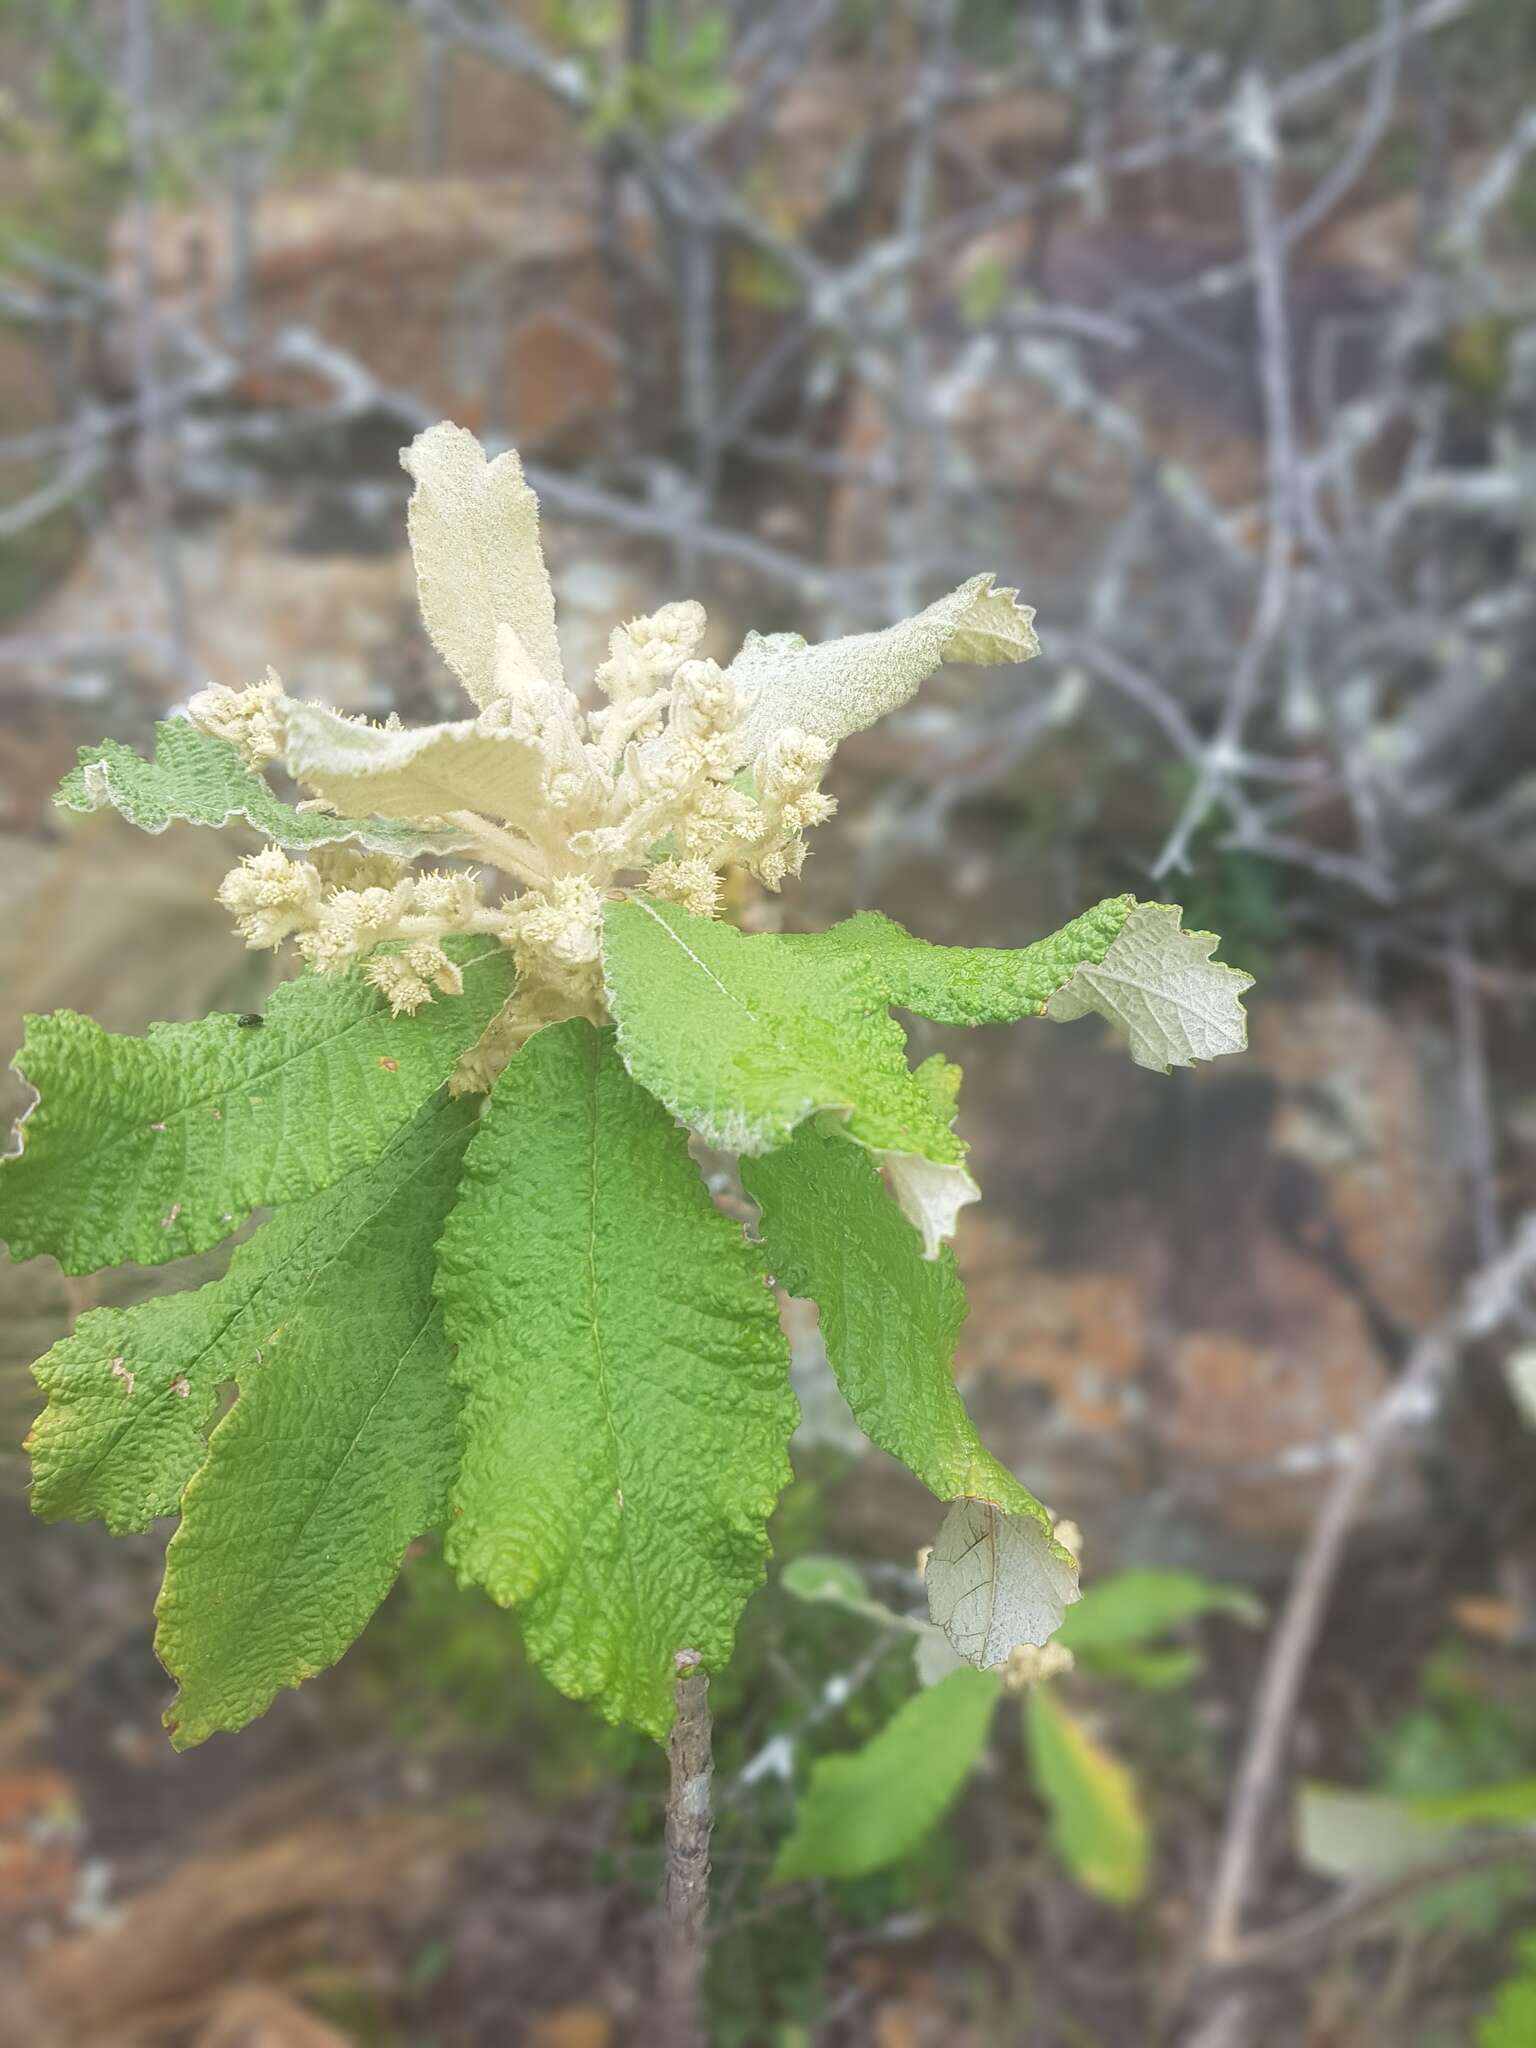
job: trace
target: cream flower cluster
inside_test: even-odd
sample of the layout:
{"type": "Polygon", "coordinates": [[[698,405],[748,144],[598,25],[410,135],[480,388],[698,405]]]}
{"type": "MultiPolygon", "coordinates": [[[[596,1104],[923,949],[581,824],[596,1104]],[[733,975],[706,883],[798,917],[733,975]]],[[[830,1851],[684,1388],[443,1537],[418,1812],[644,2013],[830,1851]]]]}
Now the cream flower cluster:
{"type": "Polygon", "coordinates": [[[422,434],[401,459],[414,480],[409,529],[425,623],[476,708],[474,716],[418,730],[352,718],[288,696],[274,674],[245,691],[212,686],[191,700],[189,718],[204,733],[231,744],[253,772],[278,759],[308,795],[300,809],[338,817],[338,834],[391,852],[327,849],[302,857],[273,844],[242,862],[218,892],[250,947],[293,944],[313,971],[334,971],[358,963],[399,1014],[462,986],[448,941],[492,934],[517,960],[517,990],[453,1078],[457,1089],[484,1089],[531,1032],[571,1016],[608,1021],[599,957],[604,904],[632,888],[706,918],[719,915],[724,873],[738,867],[775,891],[806,859],[806,833],[836,809],[819,782],[838,741],[902,703],[943,662],[1018,662],[1036,651],[1029,613],[983,575],[896,627],[811,647],[796,635],[751,636],[729,668],[699,654],[707,620],[699,603],[678,601],[617,628],[594,680],[600,701],[586,709],[564,679],[550,587],[539,544],[537,503],[511,451],[489,462],[472,436],[447,422],[422,434]],[[416,860],[447,856],[464,866],[418,870],[416,860]]]}
{"type": "MultiPolygon", "coordinates": [[[[515,953],[518,994],[457,1077],[459,1085],[485,1086],[531,1031],[574,1014],[607,1021],[599,964],[602,913],[610,892],[627,883],[706,918],[718,915],[725,869],[741,865],[771,889],[802,869],[806,830],[834,814],[835,802],[817,787],[832,745],[793,727],[779,731],[751,757],[742,735],[743,695],[716,663],[693,655],[706,627],[702,606],[681,602],[616,629],[596,680],[605,703],[587,715],[568,689],[512,667],[504,692],[475,722],[481,733],[527,750],[537,763],[538,800],[506,827],[456,807],[419,821],[427,828],[462,825],[465,853],[519,887],[487,896],[477,871],[417,872],[389,856],[326,849],[300,859],[271,844],[229,873],[218,893],[249,947],[270,949],[290,940],[311,969],[330,972],[366,959],[366,978],[385,993],[397,1015],[461,987],[460,974],[441,944],[448,936],[492,932],[515,953]]],[[[271,674],[252,690],[207,689],[192,700],[188,715],[200,730],[234,744],[252,767],[286,752],[288,699],[271,674]]]]}

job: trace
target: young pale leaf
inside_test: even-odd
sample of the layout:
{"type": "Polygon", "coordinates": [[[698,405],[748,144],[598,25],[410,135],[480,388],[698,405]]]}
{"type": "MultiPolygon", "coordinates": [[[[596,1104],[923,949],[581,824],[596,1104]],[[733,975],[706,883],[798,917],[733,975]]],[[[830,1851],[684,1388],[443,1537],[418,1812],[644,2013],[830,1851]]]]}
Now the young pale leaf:
{"type": "Polygon", "coordinates": [[[60,807],[81,812],[114,807],[128,822],[150,833],[160,833],[175,821],[220,828],[237,821],[245,822],[270,841],[296,853],[348,841],[407,860],[424,853],[454,852],[466,844],[463,833],[442,829],[427,831],[395,820],[337,816],[298,810],[278,799],[261,776],[248,769],[233,746],[180,720],[156,724],[154,758],[148,761],[118,741],[80,750],[78,766],[68,774],[52,801],[60,807]]]}
{"type": "Polygon", "coordinates": [[[927,1086],[907,1066],[904,1034],[888,1013],[884,992],[858,954],[767,934],[749,936],[671,905],[640,899],[611,907],[605,919],[604,973],[624,1063],[642,1085],[715,1146],[754,1156],[782,1145],[805,1120],[826,1109],[843,1119],[842,1128],[887,1168],[904,1212],[920,1233],[929,1257],[952,1232],[957,1209],[980,1192],[962,1164],[964,1149],[927,1086]]]}
{"type": "Polygon", "coordinates": [[[329,1667],[355,1639],[388,1591],[407,1545],[442,1521],[458,1453],[457,1398],[449,1377],[449,1346],[433,1296],[434,1243],[457,1192],[464,1151],[476,1121],[475,1106],[460,1102],[433,1106],[373,1169],[331,1196],[349,1218],[261,1348],[261,1362],[210,1439],[207,1458],[188,1485],[157,1608],[159,1656],[181,1689],[165,1719],[179,1749],[222,1729],[237,1729],[265,1710],[277,1692],[329,1667]]]}
{"type": "Polygon", "coordinates": [[[498,626],[512,629],[528,661],[547,682],[560,683],[563,677],[552,591],[540,548],[537,499],[524,479],[518,454],[509,450],[489,462],[474,435],[446,421],[419,435],[400,460],[415,482],[407,518],[423,619],[440,654],[482,709],[498,697],[495,676],[498,626]]]}
{"type": "Polygon", "coordinates": [[[949,1809],[983,1752],[1001,1687],[996,1677],[962,1668],[909,1699],[863,1750],[817,1759],[798,1811],[794,1832],[782,1847],[773,1871],[774,1883],[817,1877],[856,1878],[886,1867],[912,1852],[949,1809]]]}
{"type": "Polygon", "coordinates": [[[835,744],[903,705],[943,662],[989,665],[1025,661],[1039,652],[1030,608],[1017,606],[1014,590],[994,590],[992,575],[977,576],[915,617],[885,629],[810,646],[800,634],[749,635],[727,672],[749,700],[743,731],[750,753],[759,750],[779,729],[794,727],[835,744]]]}
{"type": "Polygon", "coordinates": [[[535,745],[474,719],[412,729],[380,727],[315,704],[294,703],[288,711],[286,759],[292,777],[338,808],[356,807],[392,819],[433,820],[464,809],[512,821],[529,817],[540,804],[544,762],[535,745]]]}
{"type": "Polygon", "coordinates": [[[982,1670],[996,1669],[1018,1645],[1043,1646],[1061,1625],[1067,1607],[1080,1597],[1076,1559],[1051,1535],[1042,1513],[1007,1513],[982,1500],[960,1499],[952,1504],[929,1557],[926,1575],[930,1616],[962,1657],[982,1670]]]}
{"type": "Polygon", "coordinates": [[[796,1419],[786,1348],[759,1258],[736,1224],[713,1207],[676,1124],[628,1075],[608,1034],[576,1019],[540,1031],[502,1072],[467,1160],[464,1193],[440,1245],[439,1291],[456,1351],[452,1372],[464,1395],[465,1449],[445,1548],[461,1579],[520,1609],[528,1650],[558,1688],[664,1740],[672,1719],[677,1653],[688,1649],[716,1672],[727,1662],[740,1609],[765,1574],[765,1520],[789,1474],[786,1447],[796,1419]]]}
{"type": "Polygon", "coordinates": [[[1181,909],[1169,905],[1137,904],[1100,961],[1081,965],[1047,1003],[1045,1014],[1054,1022],[1069,1022],[1095,1012],[1128,1033],[1131,1056],[1138,1065],[1162,1071],[1241,1050],[1246,1044],[1246,1018],[1239,998],[1254,977],[1209,958],[1218,941],[1213,934],[1180,930],[1181,909]]]}
{"type": "Polygon", "coordinates": [[[817,935],[789,935],[789,945],[856,950],[868,961],[891,1003],[937,1022],[969,1026],[1043,1015],[1050,998],[1068,982],[1078,966],[1102,961],[1136,905],[1131,896],[1108,898],[1045,939],[1022,949],[948,947],[918,939],[878,912],[864,912],[817,935]]]}
{"type": "Polygon", "coordinates": [[[415,1114],[507,999],[515,979],[510,955],[492,939],[448,941],[464,977],[464,993],[398,1019],[359,974],[307,974],[275,991],[260,1029],[243,1028],[235,1016],[215,1015],[196,1023],[153,1026],[145,1037],[116,1035],[69,1011],[32,1019],[15,1065],[39,1097],[17,1130],[21,1150],[0,1164],[0,1231],[17,1259],[51,1252],[72,1275],[125,1261],[154,1265],[208,1248],[230,1234],[254,1208],[314,1194],[378,1157],[390,1135],[415,1114]]]}
{"type": "MultiPolygon", "coordinates": [[[[370,1229],[373,1216],[394,1199],[398,1153],[414,1159],[426,1141],[418,1124],[393,1137],[378,1165],[317,1196],[287,1205],[235,1252],[224,1277],[192,1291],[162,1296],[126,1309],[106,1308],[91,1311],[32,1368],[49,1401],[27,1441],[32,1458],[32,1506],[45,1519],[101,1517],[115,1533],[146,1528],[157,1517],[175,1512],[187,1483],[203,1460],[221,1386],[243,1380],[321,1270],[370,1229]]],[[[423,1111],[421,1122],[448,1135],[474,1121],[464,1104],[439,1103],[423,1111]]]]}
{"type": "Polygon", "coordinates": [[[1013,1514],[1036,1517],[1048,1533],[1050,1520],[1033,1496],[983,1447],[953,1381],[954,1350],[967,1307],[952,1252],[926,1261],[917,1237],[889,1195],[871,1159],[837,1133],[805,1124],[782,1149],[741,1163],[743,1184],[760,1207],[762,1239],[775,1275],[789,1293],[816,1302],[829,1363],[855,1417],[871,1440],[901,1461],[942,1501],[970,1495],[1013,1514]]]}
{"type": "Polygon", "coordinates": [[[1135,1648],[1150,1642],[1183,1623],[1209,1613],[1222,1612],[1254,1626],[1262,1621],[1264,1609],[1254,1596],[1241,1587],[1210,1581],[1190,1571],[1140,1566],[1127,1569],[1089,1585],[1079,1606],[1063,1622],[1059,1641],[1083,1658],[1135,1648]]]}
{"type": "Polygon", "coordinates": [[[1150,1857],[1150,1836],[1136,1780],[1126,1765],[1106,1749],[1061,1702],[1053,1686],[1033,1686],[1025,1700],[1026,1731],[1036,1784],[1051,1814],[1053,1842],[1064,1863],[1087,1889],[1116,1906],[1131,1906],[1145,1894],[1150,1857]]]}

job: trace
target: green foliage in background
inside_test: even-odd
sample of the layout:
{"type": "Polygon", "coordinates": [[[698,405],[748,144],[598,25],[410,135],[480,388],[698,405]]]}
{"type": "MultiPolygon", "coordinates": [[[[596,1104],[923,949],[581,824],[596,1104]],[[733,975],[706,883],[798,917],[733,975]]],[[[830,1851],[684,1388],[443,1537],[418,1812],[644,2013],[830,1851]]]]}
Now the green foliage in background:
{"type": "Polygon", "coordinates": [[[1143,1567],[1114,1574],[1089,1589],[1044,1652],[1016,1651],[1002,1673],[978,1672],[961,1663],[931,1624],[904,1618],[870,1596],[857,1569],[841,1559],[806,1557],[785,1569],[785,1588],[810,1604],[826,1604],[884,1629],[910,1632],[920,1687],[863,1749],[818,1758],[775,1866],[775,1879],[862,1877],[896,1863],[923,1843],[987,1756],[997,1706],[1009,1694],[1021,1697],[1027,1754],[1055,1854],[1081,1885],[1114,1906],[1134,1906],[1146,1892],[1153,1841],[1138,1777],[1097,1733],[1095,1716],[1068,1703],[1081,1678],[1159,1691],[1191,1682],[1200,1668],[1195,1649],[1158,1647],[1170,1633],[1201,1617],[1222,1613],[1254,1626],[1263,1612],[1245,1591],[1180,1571],[1143,1567]]]}

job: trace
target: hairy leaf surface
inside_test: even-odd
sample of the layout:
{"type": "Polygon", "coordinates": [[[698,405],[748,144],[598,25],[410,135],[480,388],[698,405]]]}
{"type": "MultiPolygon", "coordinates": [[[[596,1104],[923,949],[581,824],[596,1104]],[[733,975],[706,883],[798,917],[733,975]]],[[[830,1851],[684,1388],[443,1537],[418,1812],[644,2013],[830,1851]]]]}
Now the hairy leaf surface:
{"type": "Polygon", "coordinates": [[[902,1208],[921,1233],[929,1257],[952,1232],[957,1209],[979,1193],[962,1164],[964,1150],[933,1094],[907,1065],[904,1034],[889,1014],[884,989],[858,953],[768,934],[745,936],[732,927],[642,899],[612,907],[605,920],[604,973],[624,1061],[637,1080],[712,1144],[753,1156],[783,1144],[808,1117],[829,1109],[844,1119],[844,1129],[889,1168],[902,1208]]]}
{"type": "Polygon", "coordinates": [[[806,1124],[783,1149],[742,1163],[742,1182],[760,1206],[762,1238],[770,1264],[787,1292],[817,1302],[828,1360],[853,1413],[871,1440],[907,1465],[942,1501],[971,1495],[1017,1514],[1034,1515],[1048,1528],[1046,1513],[1023,1486],[984,1449],[953,1381],[954,1349],[967,1306],[952,1253],[946,1248],[936,1260],[924,1260],[919,1239],[890,1197],[870,1157],[834,1132],[806,1124]]]}
{"type": "Polygon", "coordinates": [[[294,778],[339,808],[357,807],[394,820],[435,820],[464,809],[508,821],[531,816],[542,802],[543,758],[534,744],[474,719],[414,728],[386,728],[348,717],[320,705],[295,703],[288,712],[286,760],[294,778]]]}
{"type": "Polygon", "coordinates": [[[726,673],[744,690],[749,703],[742,733],[753,751],[784,727],[795,727],[835,744],[903,705],[943,662],[989,665],[1027,660],[1040,651],[1032,626],[1033,610],[1016,604],[1016,591],[993,589],[993,576],[981,574],[912,618],[889,628],[813,645],[797,634],[750,635],[726,673]]]}
{"type": "Polygon", "coordinates": [[[1209,958],[1218,941],[1214,934],[1180,930],[1181,912],[1177,905],[1136,904],[1101,960],[1083,963],[1048,1001],[1045,1013],[1052,1021],[1069,1022],[1095,1012],[1128,1034],[1130,1054],[1138,1065],[1161,1071],[1242,1050],[1246,1043],[1246,1019],[1240,999],[1254,977],[1209,958]]]}
{"type": "Polygon", "coordinates": [[[464,994],[398,1018],[357,973],[304,976],[275,990],[260,1028],[244,1028],[234,1016],[214,1015],[196,1023],[152,1026],[144,1037],[113,1034],[68,1010],[32,1020],[15,1064],[40,1097],[19,1128],[21,1151],[0,1165],[0,1230],[18,1259],[49,1251],[70,1274],[126,1261],[154,1265],[208,1248],[232,1232],[254,1208],[313,1194],[378,1157],[387,1140],[446,1079],[457,1057],[475,1041],[512,989],[511,956],[492,939],[449,941],[464,974],[464,994]]]}
{"type": "Polygon", "coordinates": [[[797,1812],[794,1832],[781,1849],[773,1874],[775,1883],[813,1877],[855,1878],[885,1867],[913,1851],[949,1809],[983,1752],[1001,1687],[996,1676],[963,1668],[910,1698],[861,1751],[817,1759],[797,1812]]]}
{"type": "Polygon", "coordinates": [[[474,1104],[443,1101],[427,1110],[373,1168],[325,1198],[338,1212],[279,1322],[265,1336],[259,1365],[243,1379],[238,1400],[211,1435],[206,1459],[187,1487],[158,1606],[157,1650],[181,1690],[166,1718],[177,1747],[188,1747],[217,1730],[238,1728],[266,1709],[277,1692],[327,1668],[354,1641],[388,1590],[408,1543],[442,1521],[458,1452],[457,1397],[449,1376],[449,1346],[432,1290],[435,1240],[456,1196],[464,1152],[477,1118],[474,1104]]]}
{"type": "Polygon", "coordinates": [[[789,944],[843,946],[864,954],[893,1004],[937,1022],[969,1026],[1043,1015],[1050,999],[1082,964],[1102,961],[1134,907],[1134,898],[1122,896],[1106,899],[1045,939],[1020,949],[954,947],[921,940],[878,912],[864,912],[817,935],[793,935],[789,944]]]}
{"type": "Polygon", "coordinates": [[[400,460],[415,482],[407,518],[423,617],[435,646],[478,705],[485,707],[496,698],[495,671],[498,626],[511,628],[532,666],[550,683],[563,679],[553,596],[539,542],[537,499],[524,479],[519,456],[510,449],[489,462],[474,435],[446,421],[419,435],[400,460]]]}
{"type": "Polygon", "coordinates": [[[740,1609],[765,1572],[765,1520],[790,1472],[785,1449],[798,1412],[787,1382],[788,1354],[757,1252],[710,1201],[679,1128],[629,1077],[608,1034],[577,1019],[540,1031],[502,1072],[468,1158],[463,1195],[441,1242],[439,1288],[456,1354],[452,1371],[464,1394],[465,1449],[445,1548],[461,1579],[520,1609],[529,1650],[558,1688],[663,1739],[672,1719],[676,1653],[688,1648],[717,1672],[728,1658],[740,1609]]]}
{"type": "Polygon", "coordinates": [[[960,1499],[952,1505],[930,1554],[926,1575],[930,1617],[942,1629],[957,1653],[984,1671],[999,1668],[1018,1645],[1043,1646],[1061,1625],[1067,1607],[1079,1598],[1077,1561],[1051,1534],[1042,1514],[1009,1514],[982,1500],[960,1499]]]}
{"type": "MultiPolygon", "coordinates": [[[[242,1380],[320,1269],[367,1227],[373,1214],[394,1198],[394,1153],[421,1147],[418,1125],[393,1136],[379,1164],[316,1196],[287,1205],[234,1252],[224,1276],[196,1289],[154,1298],[130,1307],[93,1309],[37,1362],[32,1372],[49,1399],[26,1444],[32,1459],[31,1505],[45,1520],[101,1518],[114,1533],[145,1529],[156,1517],[175,1513],[186,1484],[203,1460],[221,1386],[242,1380]]],[[[465,1105],[437,1103],[422,1111],[420,1121],[451,1134],[462,1118],[465,1105]]]]}
{"type": "Polygon", "coordinates": [[[80,750],[78,766],[67,775],[53,800],[60,807],[87,813],[110,805],[132,824],[150,833],[160,833],[175,821],[219,828],[242,820],[271,841],[295,853],[348,841],[404,859],[431,852],[451,852],[465,845],[464,834],[445,829],[428,831],[390,819],[336,816],[296,809],[278,799],[262,777],[248,769],[233,746],[203,733],[184,719],[156,724],[152,761],[114,740],[80,750]]]}

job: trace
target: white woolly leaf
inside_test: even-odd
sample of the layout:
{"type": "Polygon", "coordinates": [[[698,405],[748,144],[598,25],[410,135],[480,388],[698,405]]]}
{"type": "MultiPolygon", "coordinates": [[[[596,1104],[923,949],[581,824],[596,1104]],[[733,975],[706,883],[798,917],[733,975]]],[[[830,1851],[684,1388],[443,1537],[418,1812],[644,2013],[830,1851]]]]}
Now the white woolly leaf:
{"type": "Polygon", "coordinates": [[[287,765],[295,779],[341,809],[386,817],[426,820],[466,810],[514,821],[531,817],[542,804],[543,759],[533,746],[480,720],[465,720],[412,729],[384,728],[346,717],[316,704],[294,702],[287,717],[287,765]]]}
{"type": "Polygon", "coordinates": [[[500,695],[496,681],[497,628],[509,627],[538,673],[551,684],[563,682],[552,591],[540,548],[537,499],[525,481],[518,455],[510,449],[489,462],[473,434],[445,421],[418,436],[400,458],[415,484],[409,508],[409,528],[422,614],[435,646],[478,705],[486,707],[500,695]]]}
{"type": "Polygon", "coordinates": [[[926,1576],[930,1616],[962,1658],[984,1670],[998,1668],[1018,1645],[1043,1646],[1061,1625],[1067,1607],[1079,1598],[1077,1561],[1052,1535],[1043,1517],[1007,1513],[987,1502],[964,1497],[951,1504],[929,1558],[926,1576]]]}
{"type": "Polygon", "coordinates": [[[1019,607],[1013,590],[994,590],[991,575],[977,576],[915,617],[886,629],[810,646],[799,634],[750,635],[728,672],[748,698],[744,735],[753,754],[779,729],[793,726],[835,744],[904,704],[944,661],[986,665],[1027,660],[1039,651],[1029,607],[1019,607]]]}
{"type": "Polygon", "coordinates": [[[1212,933],[1181,931],[1178,906],[1138,903],[1100,961],[1080,964],[1069,980],[1050,997],[1044,1013],[1054,1022],[1068,1022],[1096,1012],[1127,1033],[1131,1055],[1138,1065],[1162,1071],[1241,1050],[1246,1044],[1246,1018],[1240,999],[1254,977],[1209,958],[1218,940],[1212,933]]]}

